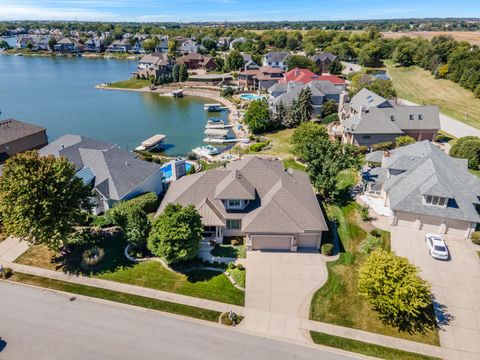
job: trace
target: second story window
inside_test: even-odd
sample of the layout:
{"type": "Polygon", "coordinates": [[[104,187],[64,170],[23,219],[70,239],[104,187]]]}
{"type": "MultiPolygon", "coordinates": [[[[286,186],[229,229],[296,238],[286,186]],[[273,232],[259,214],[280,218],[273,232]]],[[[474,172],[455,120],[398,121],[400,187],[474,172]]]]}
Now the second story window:
{"type": "Polygon", "coordinates": [[[241,201],[237,199],[231,199],[227,201],[227,204],[228,208],[237,208],[241,207],[241,201]]]}

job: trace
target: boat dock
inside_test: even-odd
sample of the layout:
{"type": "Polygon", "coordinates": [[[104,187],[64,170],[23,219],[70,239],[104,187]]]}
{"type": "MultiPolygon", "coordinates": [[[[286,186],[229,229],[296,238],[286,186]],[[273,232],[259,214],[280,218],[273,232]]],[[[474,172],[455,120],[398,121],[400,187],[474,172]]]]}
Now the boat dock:
{"type": "Polygon", "coordinates": [[[161,134],[157,134],[148,139],[143,141],[140,146],[136,148],[136,150],[141,151],[146,151],[161,150],[163,149],[165,144],[164,142],[166,138],[166,135],[161,134]]]}

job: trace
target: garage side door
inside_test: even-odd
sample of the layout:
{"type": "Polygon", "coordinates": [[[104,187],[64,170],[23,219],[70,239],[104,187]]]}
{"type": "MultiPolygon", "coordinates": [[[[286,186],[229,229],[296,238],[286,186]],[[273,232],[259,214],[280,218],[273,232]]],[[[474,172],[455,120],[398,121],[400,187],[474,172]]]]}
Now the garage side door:
{"type": "Polygon", "coordinates": [[[297,236],[297,247],[302,248],[317,248],[317,242],[319,238],[320,234],[303,234],[297,236]]]}
{"type": "Polygon", "coordinates": [[[291,236],[286,236],[264,235],[251,235],[252,243],[252,250],[290,250],[291,240],[291,236]]]}
{"type": "Polygon", "coordinates": [[[416,215],[407,213],[398,213],[397,216],[397,226],[400,227],[413,228],[417,217],[416,215]]]}

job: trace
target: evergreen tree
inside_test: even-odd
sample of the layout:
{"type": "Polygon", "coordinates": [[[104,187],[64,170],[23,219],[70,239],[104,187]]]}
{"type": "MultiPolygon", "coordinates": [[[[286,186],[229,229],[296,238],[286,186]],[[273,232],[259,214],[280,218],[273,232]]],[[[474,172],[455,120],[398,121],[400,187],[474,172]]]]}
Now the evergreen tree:
{"type": "Polygon", "coordinates": [[[181,64],[179,68],[179,82],[184,82],[188,80],[188,72],[187,67],[183,64],[181,64]]]}
{"type": "Polygon", "coordinates": [[[179,82],[179,65],[177,64],[175,64],[173,68],[172,73],[173,82],[179,82]]]}

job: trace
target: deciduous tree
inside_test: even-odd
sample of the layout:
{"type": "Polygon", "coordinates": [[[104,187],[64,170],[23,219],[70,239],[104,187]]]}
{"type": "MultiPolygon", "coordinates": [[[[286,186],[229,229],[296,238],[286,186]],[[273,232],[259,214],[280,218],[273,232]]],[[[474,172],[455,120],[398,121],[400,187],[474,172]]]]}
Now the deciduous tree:
{"type": "Polygon", "coordinates": [[[148,249],[154,254],[163,258],[169,263],[175,263],[181,261],[191,260],[197,256],[199,243],[202,238],[203,227],[200,215],[193,205],[183,207],[178,204],[168,204],[165,208],[164,212],[156,219],[154,223],[148,239],[148,249]]]}
{"type": "Polygon", "coordinates": [[[84,220],[85,214],[91,207],[89,200],[91,189],[83,184],[82,180],[75,176],[75,167],[64,158],[56,158],[52,156],[41,156],[34,150],[11,157],[5,164],[0,182],[0,211],[5,232],[24,239],[32,243],[47,245],[50,249],[57,250],[63,245],[74,227],[84,220]]]}

